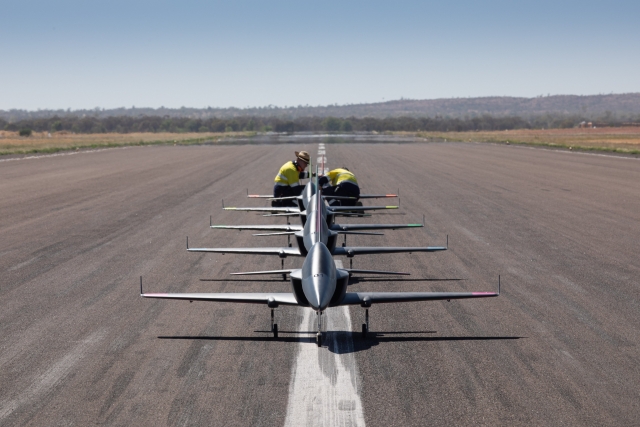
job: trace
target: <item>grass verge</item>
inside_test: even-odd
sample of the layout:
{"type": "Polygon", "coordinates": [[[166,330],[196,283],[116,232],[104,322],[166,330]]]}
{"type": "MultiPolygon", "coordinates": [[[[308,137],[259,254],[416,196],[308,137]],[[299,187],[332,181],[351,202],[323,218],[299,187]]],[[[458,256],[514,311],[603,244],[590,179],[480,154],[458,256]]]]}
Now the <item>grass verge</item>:
{"type": "Polygon", "coordinates": [[[119,134],[75,134],[63,132],[58,132],[51,134],[46,132],[36,133],[29,137],[20,137],[17,132],[0,131],[0,155],[47,153],[85,149],[107,148],[129,146],[156,145],[185,145],[208,144],[219,144],[223,140],[228,140],[234,137],[248,137],[255,136],[255,132],[196,133],[141,133],[119,134]]]}
{"type": "MultiPolygon", "coordinates": [[[[575,129],[484,131],[456,132],[387,132],[388,135],[408,136],[422,138],[428,141],[481,142],[522,145],[591,152],[603,152],[640,155],[640,126],[619,128],[575,129]]],[[[0,155],[46,153],[52,153],[74,150],[149,145],[189,145],[233,143],[233,138],[244,138],[256,136],[257,132],[193,133],[141,133],[119,134],[74,134],[66,132],[58,132],[51,134],[46,132],[34,133],[29,137],[19,137],[18,132],[0,131],[0,155]]]]}
{"type": "MultiPolygon", "coordinates": [[[[622,127],[618,128],[578,129],[522,130],[494,131],[448,132],[415,132],[411,134],[429,141],[484,142],[506,144],[512,144],[591,152],[604,152],[640,155],[640,127],[622,127]]],[[[405,131],[396,134],[409,135],[405,131]]]]}

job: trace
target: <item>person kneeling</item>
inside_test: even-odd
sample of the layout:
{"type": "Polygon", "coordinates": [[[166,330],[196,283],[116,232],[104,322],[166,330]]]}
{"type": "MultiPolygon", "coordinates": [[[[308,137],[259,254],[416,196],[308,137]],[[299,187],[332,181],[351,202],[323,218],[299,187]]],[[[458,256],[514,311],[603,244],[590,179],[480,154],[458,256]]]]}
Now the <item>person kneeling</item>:
{"type": "Polygon", "coordinates": [[[357,180],[354,174],[349,171],[346,167],[342,167],[330,171],[324,176],[320,177],[318,184],[322,187],[323,196],[330,196],[332,195],[344,197],[351,197],[351,199],[333,199],[327,198],[331,201],[328,204],[338,206],[356,206],[359,198],[360,192],[357,180]]]}
{"type": "MultiPolygon", "coordinates": [[[[300,185],[300,178],[310,161],[310,156],[308,152],[304,151],[295,151],[296,160],[287,162],[283,165],[276,176],[274,182],[273,197],[277,198],[297,196],[301,194],[304,189],[304,185],[300,185]]],[[[272,200],[272,207],[298,206],[295,200],[272,200]]]]}

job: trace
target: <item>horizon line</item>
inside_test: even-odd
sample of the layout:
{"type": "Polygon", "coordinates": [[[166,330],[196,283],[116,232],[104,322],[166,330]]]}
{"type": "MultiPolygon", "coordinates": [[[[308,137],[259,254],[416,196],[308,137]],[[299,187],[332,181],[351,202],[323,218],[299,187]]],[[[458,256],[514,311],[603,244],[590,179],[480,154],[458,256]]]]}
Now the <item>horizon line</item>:
{"type": "Polygon", "coordinates": [[[555,94],[539,95],[532,97],[501,95],[458,97],[438,98],[410,98],[402,97],[398,99],[387,100],[376,102],[348,103],[344,104],[309,105],[309,104],[304,105],[290,106],[286,105],[282,106],[272,104],[261,106],[257,106],[237,107],[233,106],[225,107],[214,107],[210,106],[200,107],[188,107],[184,106],[176,107],[168,107],[164,106],[154,107],[137,107],[133,105],[130,107],[123,106],[106,108],[102,107],[80,108],[38,108],[33,110],[17,108],[0,109],[3,112],[19,111],[26,112],[41,112],[54,111],[73,112],[84,111],[137,110],[180,110],[184,109],[195,110],[235,110],[278,109],[282,110],[289,109],[320,108],[335,108],[384,104],[396,102],[416,101],[416,102],[450,100],[466,100],[481,99],[502,98],[525,99],[530,100],[543,98],[564,97],[598,97],[632,95],[640,95],[640,92],[634,92],[614,93],[612,92],[607,94],[600,93],[587,95],[565,94],[555,94]]]}

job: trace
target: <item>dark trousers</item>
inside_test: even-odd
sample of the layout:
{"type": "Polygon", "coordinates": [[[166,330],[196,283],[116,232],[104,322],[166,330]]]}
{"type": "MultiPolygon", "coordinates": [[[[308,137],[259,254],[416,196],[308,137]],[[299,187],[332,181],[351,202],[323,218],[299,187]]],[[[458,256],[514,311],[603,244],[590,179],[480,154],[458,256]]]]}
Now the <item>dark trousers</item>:
{"type": "Polygon", "coordinates": [[[359,186],[350,182],[343,182],[336,186],[332,186],[327,188],[323,188],[322,193],[326,196],[334,195],[337,196],[350,197],[354,197],[354,199],[340,200],[333,200],[329,199],[329,204],[336,206],[356,206],[360,193],[359,186]]]}
{"type": "MultiPolygon", "coordinates": [[[[276,185],[274,185],[273,194],[274,198],[298,196],[304,191],[305,185],[300,185],[295,187],[276,185]]],[[[272,200],[272,207],[283,207],[298,206],[297,200],[282,200],[284,201],[272,200]]]]}

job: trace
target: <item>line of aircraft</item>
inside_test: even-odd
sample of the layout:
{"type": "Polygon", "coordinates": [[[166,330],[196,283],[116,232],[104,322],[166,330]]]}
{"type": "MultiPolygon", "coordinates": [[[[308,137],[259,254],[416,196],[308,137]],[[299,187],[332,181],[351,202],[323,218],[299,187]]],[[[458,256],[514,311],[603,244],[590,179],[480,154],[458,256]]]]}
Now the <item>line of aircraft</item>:
{"type": "MultiPolygon", "coordinates": [[[[362,337],[366,337],[369,330],[369,309],[373,304],[494,297],[500,295],[500,280],[498,284],[498,292],[348,292],[349,279],[355,274],[408,275],[409,273],[379,270],[352,269],[353,257],[357,255],[393,253],[438,252],[447,250],[448,246],[400,247],[352,247],[346,245],[346,234],[380,234],[366,232],[366,230],[407,229],[425,226],[422,224],[335,224],[336,216],[363,216],[365,211],[388,209],[397,209],[397,206],[328,206],[327,199],[340,199],[335,196],[322,196],[322,189],[318,184],[318,168],[315,177],[306,185],[302,195],[286,199],[295,201],[296,207],[227,207],[223,206],[224,210],[265,212],[269,216],[298,216],[301,225],[290,224],[287,217],[287,225],[214,225],[210,222],[210,229],[227,229],[267,231],[259,235],[285,235],[295,237],[296,246],[292,246],[290,241],[286,247],[216,248],[191,248],[187,239],[187,251],[192,252],[229,253],[280,256],[282,269],[274,270],[230,273],[234,275],[282,275],[284,280],[289,277],[292,292],[283,293],[144,293],[140,277],[140,293],[142,297],[179,300],[229,302],[263,304],[271,309],[271,330],[274,337],[278,338],[278,326],[274,319],[274,309],[280,306],[295,306],[308,307],[316,311],[316,343],[320,347],[323,341],[323,316],[326,308],[349,305],[359,305],[365,309],[365,322],[362,326],[362,337]],[[291,256],[304,258],[301,268],[284,269],[284,259],[291,256]],[[350,268],[338,268],[334,260],[337,255],[347,256],[350,260],[350,268]],[[338,234],[344,234],[344,241],[341,246],[337,246],[338,234]]],[[[396,195],[360,195],[361,198],[396,197],[396,195]]],[[[270,196],[247,195],[251,198],[266,198],[270,196]]]]}

